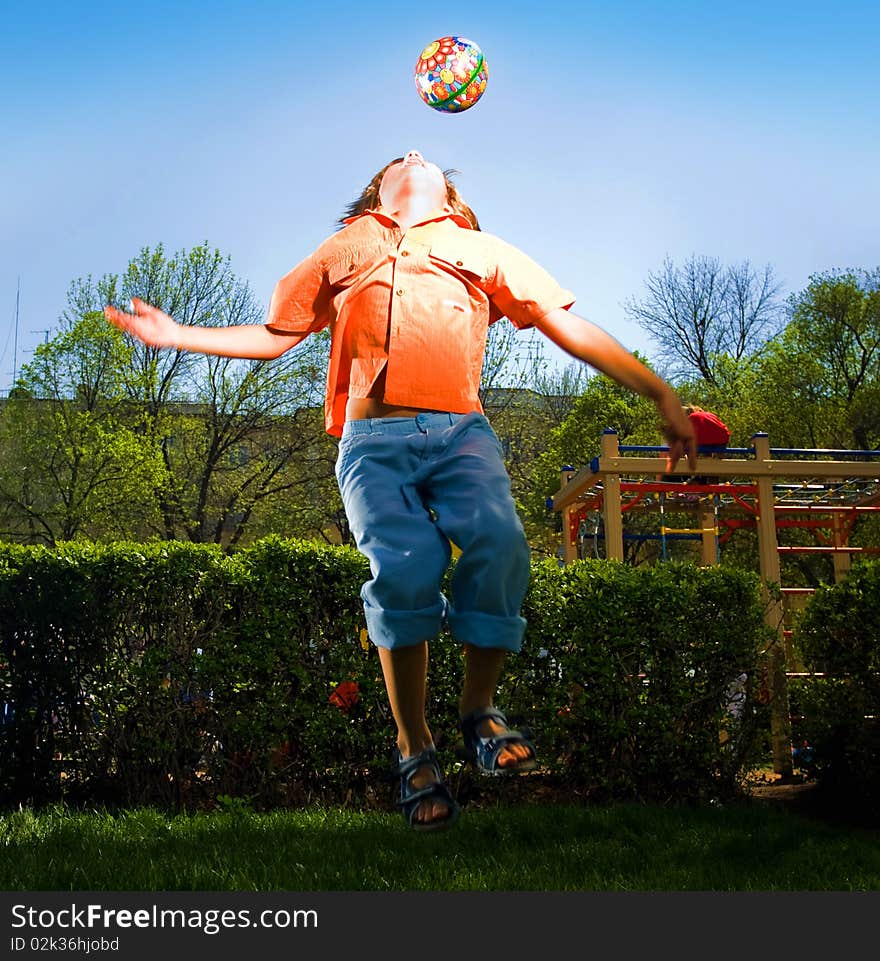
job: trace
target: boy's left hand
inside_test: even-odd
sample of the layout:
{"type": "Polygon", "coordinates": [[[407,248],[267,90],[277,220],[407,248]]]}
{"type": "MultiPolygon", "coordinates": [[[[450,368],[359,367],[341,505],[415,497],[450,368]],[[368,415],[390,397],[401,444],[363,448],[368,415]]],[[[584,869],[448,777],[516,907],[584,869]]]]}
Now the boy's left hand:
{"type": "Polygon", "coordinates": [[[663,433],[667,440],[669,447],[666,470],[671,473],[682,456],[686,456],[691,473],[696,470],[697,446],[693,424],[684,410],[678,397],[673,391],[669,391],[656,403],[661,417],[663,433]]]}

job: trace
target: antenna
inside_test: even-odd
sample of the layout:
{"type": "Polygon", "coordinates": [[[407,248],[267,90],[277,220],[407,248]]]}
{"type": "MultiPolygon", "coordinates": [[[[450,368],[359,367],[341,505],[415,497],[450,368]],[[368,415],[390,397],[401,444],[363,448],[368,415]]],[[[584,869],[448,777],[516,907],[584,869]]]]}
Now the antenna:
{"type": "Polygon", "coordinates": [[[19,319],[20,295],[20,275],[18,275],[16,301],[15,326],[13,362],[12,386],[15,386],[17,375],[17,357],[18,341],[19,319]]]}
{"type": "MultiPolygon", "coordinates": [[[[36,330],[31,330],[31,334],[44,334],[44,343],[48,343],[50,330],[48,329],[38,329],[36,330]]],[[[28,348],[23,351],[29,354],[34,354],[36,349],[37,348],[28,348]]]]}
{"type": "MultiPolygon", "coordinates": [[[[36,330],[31,330],[31,334],[44,334],[43,342],[48,344],[50,329],[38,329],[36,330]]],[[[28,348],[23,352],[30,354],[35,353],[36,348],[28,348]]]]}

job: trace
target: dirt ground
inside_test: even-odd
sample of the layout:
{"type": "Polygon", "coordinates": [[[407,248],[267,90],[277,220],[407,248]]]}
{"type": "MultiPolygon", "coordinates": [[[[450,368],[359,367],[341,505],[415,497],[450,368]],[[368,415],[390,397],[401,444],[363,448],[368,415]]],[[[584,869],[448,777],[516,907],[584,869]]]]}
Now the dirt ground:
{"type": "Polygon", "coordinates": [[[807,805],[815,793],[816,782],[809,781],[801,775],[796,773],[791,779],[786,779],[772,771],[762,770],[753,774],[747,782],[750,795],[755,798],[783,804],[798,805],[807,805]]]}
{"type": "Polygon", "coordinates": [[[796,772],[791,779],[784,779],[771,771],[758,771],[746,782],[750,796],[758,802],[774,805],[781,809],[831,823],[873,830],[877,829],[878,821],[876,808],[867,803],[861,805],[849,797],[827,791],[815,781],[808,780],[796,772]]]}

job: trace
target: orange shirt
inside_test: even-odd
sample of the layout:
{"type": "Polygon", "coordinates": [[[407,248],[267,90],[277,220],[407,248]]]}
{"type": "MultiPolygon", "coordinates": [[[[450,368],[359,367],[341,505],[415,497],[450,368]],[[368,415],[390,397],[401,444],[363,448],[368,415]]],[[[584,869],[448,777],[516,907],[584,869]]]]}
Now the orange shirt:
{"type": "Polygon", "coordinates": [[[341,436],[348,397],[366,398],[380,373],[385,369],[384,402],[398,406],[461,413],[483,410],[478,395],[488,326],[505,315],[521,330],[556,307],[570,308],[576,298],[523,252],[492,235],[472,229],[464,216],[443,213],[403,231],[394,219],[379,211],[369,211],[351,219],[278,282],[273,293],[266,323],[271,328],[305,334],[331,327],[331,348],[325,396],[325,426],[330,435],[341,436]]]}

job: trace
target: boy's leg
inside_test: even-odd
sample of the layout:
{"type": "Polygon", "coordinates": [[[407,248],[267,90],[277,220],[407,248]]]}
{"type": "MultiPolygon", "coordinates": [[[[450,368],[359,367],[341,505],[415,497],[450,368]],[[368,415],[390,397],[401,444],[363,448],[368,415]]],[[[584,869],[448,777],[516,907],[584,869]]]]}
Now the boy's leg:
{"type": "Polygon", "coordinates": [[[436,527],[417,487],[424,436],[416,427],[412,418],[375,422],[375,431],[365,432],[371,422],[347,423],[339,449],[336,474],[349,525],[359,551],[369,560],[372,577],[362,586],[361,595],[370,638],[377,647],[395,648],[416,645],[437,635],[442,625],[446,603],[439,587],[451,555],[449,543],[436,527]]]}
{"type": "MultiPolygon", "coordinates": [[[[428,643],[423,643],[395,649],[378,648],[388,696],[398,732],[397,747],[403,757],[410,757],[418,754],[434,742],[425,717],[425,708],[428,656],[428,643]]],[[[436,820],[445,820],[449,813],[447,806],[440,800],[425,799],[419,806],[414,816],[415,821],[426,823],[436,820]]],[[[425,766],[413,774],[410,782],[415,789],[426,787],[436,779],[430,766],[425,766]]]]}
{"type": "Polygon", "coordinates": [[[378,648],[379,655],[390,705],[398,729],[397,746],[402,756],[406,757],[418,754],[434,742],[425,715],[426,686],[428,657],[428,643],[423,643],[395,649],[378,648]]]}
{"type": "MultiPolygon", "coordinates": [[[[476,709],[493,706],[493,700],[501,675],[507,651],[503,649],[479,647],[469,644],[464,644],[465,667],[463,688],[459,704],[459,716],[464,717],[476,709]]],[[[499,754],[497,763],[501,767],[517,764],[530,758],[532,753],[530,748],[522,744],[511,744],[504,747],[499,754]]],[[[485,719],[478,730],[481,737],[489,737],[501,734],[507,729],[492,719],[485,719]]]]}
{"type": "Polygon", "coordinates": [[[451,596],[446,618],[452,633],[460,642],[482,648],[519,651],[526,625],[520,613],[530,578],[530,549],[513,499],[498,440],[484,416],[472,414],[460,422],[442,457],[435,464],[426,487],[426,498],[435,514],[438,529],[461,550],[450,581],[451,596]]]}
{"type": "MultiPolygon", "coordinates": [[[[433,742],[425,717],[428,652],[427,640],[439,632],[446,604],[439,587],[450,556],[450,545],[436,527],[418,493],[416,482],[425,435],[416,426],[413,418],[396,422],[379,422],[371,433],[359,433],[366,425],[348,425],[349,436],[341,446],[336,471],[346,513],[359,550],[369,559],[373,577],[361,590],[370,638],[378,649],[389,701],[398,731],[397,745],[402,757],[414,757],[433,742]]],[[[450,811],[441,799],[426,799],[418,806],[412,820],[422,822],[448,819],[450,811]]],[[[408,780],[413,789],[425,788],[436,779],[432,767],[424,766],[408,780]]]]}
{"type": "MultiPolygon", "coordinates": [[[[448,458],[439,460],[430,478],[429,501],[436,514],[438,527],[462,550],[451,581],[452,594],[448,620],[454,636],[464,644],[465,672],[459,711],[462,717],[479,708],[491,707],[508,651],[519,651],[525,626],[520,610],[528,585],[530,570],[530,551],[516,509],[497,437],[483,416],[469,416],[448,446],[448,458]]],[[[512,743],[504,747],[497,758],[500,767],[512,766],[532,756],[531,747],[512,743]]],[[[489,719],[482,721],[478,734],[484,738],[503,733],[506,729],[496,721],[489,719]]]]}

